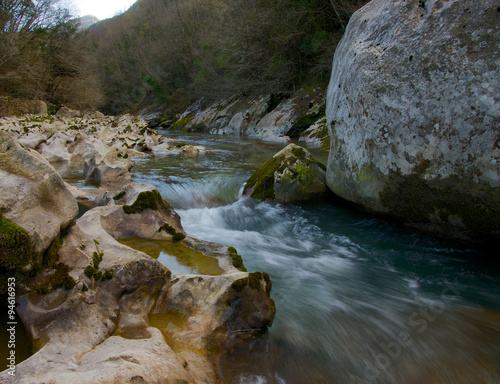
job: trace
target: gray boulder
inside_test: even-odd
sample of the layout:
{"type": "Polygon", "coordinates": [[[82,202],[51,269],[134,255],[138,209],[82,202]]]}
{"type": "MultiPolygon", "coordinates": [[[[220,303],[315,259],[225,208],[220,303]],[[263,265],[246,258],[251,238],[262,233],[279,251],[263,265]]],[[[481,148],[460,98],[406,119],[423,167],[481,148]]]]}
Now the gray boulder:
{"type": "Polygon", "coordinates": [[[80,111],[71,109],[67,107],[62,107],[56,112],[56,116],[60,118],[71,119],[82,117],[82,113],[80,111]]]}
{"type": "Polygon", "coordinates": [[[322,164],[314,159],[307,150],[294,144],[290,144],[271,158],[258,169],[254,173],[246,183],[243,194],[258,199],[267,199],[285,203],[308,200],[320,197],[326,193],[328,189],[326,183],[326,167],[322,164]]]}
{"type": "Polygon", "coordinates": [[[500,237],[500,143],[500,96],[498,36],[498,3],[492,0],[477,1],[467,0],[437,0],[396,2],[392,0],[374,0],[353,15],[343,38],[336,51],[327,98],[327,114],[331,145],[327,176],[328,185],[336,194],[369,210],[393,217],[424,230],[460,238],[500,237]]]}

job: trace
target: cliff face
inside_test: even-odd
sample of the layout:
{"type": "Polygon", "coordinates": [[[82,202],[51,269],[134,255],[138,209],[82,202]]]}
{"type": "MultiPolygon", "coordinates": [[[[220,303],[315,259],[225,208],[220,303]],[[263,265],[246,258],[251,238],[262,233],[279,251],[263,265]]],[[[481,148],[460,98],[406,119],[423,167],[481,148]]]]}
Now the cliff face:
{"type": "Polygon", "coordinates": [[[332,75],[327,96],[327,117],[331,142],[327,179],[329,187],[337,194],[370,210],[394,217],[423,229],[460,238],[500,237],[500,179],[499,172],[500,138],[499,71],[498,30],[500,26],[497,5],[493,0],[477,1],[410,0],[405,2],[390,0],[374,0],[354,14],[334,57],[332,75]]]}

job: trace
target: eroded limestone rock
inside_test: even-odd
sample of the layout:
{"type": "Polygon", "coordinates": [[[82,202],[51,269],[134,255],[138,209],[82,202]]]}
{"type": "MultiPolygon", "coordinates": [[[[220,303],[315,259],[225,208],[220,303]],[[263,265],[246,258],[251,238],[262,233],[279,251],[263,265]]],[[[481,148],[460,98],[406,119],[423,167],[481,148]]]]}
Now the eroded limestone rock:
{"type": "Polygon", "coordinates": [[[39,351],[16,367],[16,378],[11,378],[6,372],[0,373],[0,382],[8,384],[24,384],[31,383],[80,384],[137,382],[158,383],[199,383],[218,384],[222,382],[214,368],[219,352],[245,341],[244,337],[260,333],[272,324],[275,312],[274,303],[270,298],[271,282],[268,275],[260,272],[251,273],[243,272],[235,267],[236,251],[225,246],[189,238],[181,239],[186,245],[217,259],[224,272],[221,276],[193,275],[171,277],[170,271],[159,262],[143,253],[121,244],[116,240],[126,236],[161,237],[168,240],[172,237],[169,228],[182,233],[180,221],[170,205],[150,185],[132,184],[116,194],[115,204],[91,209],[69,229],[58,252],[59,262],[70,268],[69,274],[75,283],[72,287],[56,289],[44,294],[33,292],[19,299],[20,307],[18,311],[30,336],[44,346],[39,351]],[[127,224],[122,220],[126,216],[127,224]]]}
{"type": "Polygon", "coordinates": [[[41,255],[60,234],[76,217],[78,209],[75,199],[65,186],[63,180],[54,170],[38,153],[23,148],[4,132],[0,131],[0,199],[0,209],[4,217],[14,222],[26,230],[29,234],[34,251],[41,255]]]}
{"type": "Polygon", "coordinates": [[[327,99],[327,113],[331,142],[327,178],[329,187],[337,194],[370,210],[392,216],[419,228],[453,237],[478,238],[500,236],[500,104],[497,99],[500,92],[497,36],[498,32],[498,5],[494,0],[410,1],[374,0],[355,13],[335,54],[327,99]]]}

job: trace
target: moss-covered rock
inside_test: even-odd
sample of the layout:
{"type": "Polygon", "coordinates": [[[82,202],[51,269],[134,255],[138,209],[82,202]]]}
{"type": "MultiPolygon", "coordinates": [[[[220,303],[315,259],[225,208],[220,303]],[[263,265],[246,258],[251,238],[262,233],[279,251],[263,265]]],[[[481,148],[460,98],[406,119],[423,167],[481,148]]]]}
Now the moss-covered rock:
{"type": "Polygon", "coordinates": [[[286,203],[317,198],[325,194],[327,191],[325,175],[326,167],[322,164],[314,159],[307,150],[294,144],[290,144],[285,148],[263,164],[260,168],[255,171],[248,181],[244,189],[244,194],[256,199],[273,200],[286,203]]]}
{"type": "Polygon", "coordinates": [[[24,281],[29,273],[35,265],[36,261],[36,256],[32,247],[29,233],[21,227],[11,221],[4,218],[0,211],[0,291],[6,282],[8,277],[16,277],[18,282],[24,281]]]}
{"type": "Polygon", "coordinates": [[[238,254],[236,249],[233,247],[228,247],[228,252],[232,259],[232,263],[234,267],[240,270],[240,271],[247,272],[247,270],[244,265],[243,262],[241,255],[238,254]]]}
{"type": "Polygon", "coordinates": [[[157,190],[153,190],[149,191],[145,191],[140,193],[137,198],[135,202],[131,205],[125,205],[122,210],[127,214],[132,214],[139,213],[147,209],[157,210],[169,208],[164,202],[160,194],[157,190]]]}
{"type": "Polygon", "coordinates": [[[325,117],[325,105],[301,116],[294,121],[291,128],[286,134],[288,137],[295,139],[299,138],[303,132],[313,125],[319,120],[325,117]]]}

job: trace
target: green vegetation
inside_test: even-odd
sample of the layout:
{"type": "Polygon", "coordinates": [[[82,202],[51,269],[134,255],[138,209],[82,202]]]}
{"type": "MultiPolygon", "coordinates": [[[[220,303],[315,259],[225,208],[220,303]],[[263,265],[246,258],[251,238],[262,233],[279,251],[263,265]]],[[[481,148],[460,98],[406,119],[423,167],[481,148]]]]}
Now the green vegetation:
{"type": "Polygon", "coordinates": [[[113,201],[114,199],[115,201],[120,199],[126,195],[126,191],[124,190],[123,190],[119,192],[113,197],[113,201]]]}
{"type": "Polygon", "coordinates": [[[166,232],[171,235],[172,235],[172,240],[175,242],[181,241],[186,238],[185,234],[181,233],[176,231],[174,227],[173,227],[167,223],[166,223],[158,229],[158,232],[162,232],[160,231],[166,232]]]}
{"type": "Polygon", "coordinates": [[[62,263],[57,263],[50,272],[49,279],[47,283],[37,286],[35,289],[36,292],[42,294],[47,294],[58,288],[62,288],[66,290],[70,290],[74,287],[76,283],[74,279],[69,275],[70,267],[62,263]]]}
{"type": "Polygon", "coordinates": [[[126,214],[133,214],[142,212],[147,209],[159,210],[162,209],[167,209],[169,208],[165,203],[162,198],[160,194],[156,189],[152,191],[145,191],[140,193],[137,198],[135,202],[131,205],[127,205],[123,206],[123,209],[126,214]]]}
{"type": "MultiPolygon", "coordinates": [[[[343,34],[350,15],[369,0],[273,0],[269,1],[223,0],[204,2],[197,0],[178,0],[174,1],[144,0],[135,3],[125,14],[100,22],[87,31],[80,32],[68,9],[58,0],[30,1],[3,1],[0,10],[0,95],[20,99],[42,99],[50,102],[49,110],[54,113],[62,104],[80,109],[87,107],[102,107],[108,114],[116,114],[126,111],[137,111],[143,107],[152,105],[165,107],[166,116],[172,116],[196,100],[202,100],[204,104],[231,95],[278,94],[295,90],[306,84],[326,85],[331,68],[331,62],[335,48],[343,34]]],[[[189,123],[187,118],[174,124],[175,129],[185,129],[189,123]]],[[[204,130],[205,126],[201,124],[188,128],[192,130],[204,130]]],[[[167,118],[164,123],[170,125],[173,119],[167,118]]]]}
{"type": "Polygon", "coordinates": [[[325,116],[326,108],[325,106],[321,107],[316,113],[309,113],[304,115],[300,117],[293,123],[292,128],[285,134],[294,139],[298,139],[302,133],[306,130],[312,125],[325,116]]]}
{"type": "Polygon", "coordinates": [[[245,190],[253,189],[251,195],[252,198],[265,200],[268,199],[274,199],[275,195],[274,190],[274,172],[279,168],[280,164],[280,159],[274,157],[267,161],[252,174],[246,185],[245,190]]]}
{"type": "Polygon", "coordinates": [[[35,267],[36,259],[36,255],[32,247],[30,236],[26,230],[9,220],[4,218],[0,211],[0,289],[6,282],[8,277],[16,277],[16,281],[23,282],[27,279],[30,271],[35,267]]]}
{"type": "Polygon", "coordinates": [[[234,247],[228,247],[228,252],[232,259],[232,263],[234,267],[244,272],[248,272],[244,265],[243,262],[241,255],[239,255],[234,247]]]}
{"type": "MultiPolygon", "coordinates": [[[[366,0],[274,0],[270,1],[224,0],[205,2],[194,0],[163,1],[157,0],[144,0],[137,3],[125,14],[99,23],[89,30],[85,37],[97,63],[96,67],[105,92],[105,110],[109,113],[116,113],[146,105],[169,106],[166,115],[178,113],[194,101],[202,99],[204,103],[234,95],[263,94],[275,94],[292,91],[306,84],[327,84],[335,48],[343,34],[349,18],[366,0]]],[[[190,121],[182,119],[174,125],[174,129],[183,129],[190,121]]],[[[196,129],[205,129],[200,125],[196,129]]]]}
{"type": "Polygon", "coordinates": [[[305,150],[300,147],[294,147],[291,151],[293,155],[287,158],[285,154],[275,156],[267,161],[252,174],[245,187],[244,194],[251,190],[250,196],[256,199],[271,200],[275,198],[274,185],[275,182],[274,177],[276,171],[280,174],[284,172],[286,168],[290,171],[293,179],[297,179],[304,184],[311,183],[314,179],[314,173],[310,167],[311,164],[316,164],[321,168],[326,171],[326,166],[313,158],[307,156],[305,150]]]}
{"type": "Polygon", "coordinates": [[[103,258],[104,254],[102,253],[94,252],[93,257],[93,265],[90,265],[85,268],[84,273],[89,279],[94,278],[95,281],[106,281],[112,279],[114,276],[114,270],[109,270],[99,271],[99,266],[103,258]]]}
{"type": "Polygon", "coordinates": [[[160,231],[166,232],[171,235],[175,235],[177,233],[174,227],[173,227],[167,223],[163,224],[158,230],[158,232],[162,232],[160,231]]]}
{"type": "Polygon", "coordinates": [[[242,278],[244,279],[240,279],[233,282],[231,286],[233,290],[234,290],[237,292],[241,292],[248,286],[249,280],[248,278],[242,278]]]}
{"type": "Polygon", "coordinates": [[[91,64],[92,58],[87,51],[88,48],[78,33],[78,24],[71,20],[70,11],[58,0],[35,0],[33,1],[2,1],[0,7],[0,95],[18,99],[42,99],[57,105],[65,104],[70,105],[98,105],[102,99],[99,83],[91,64]]]}

